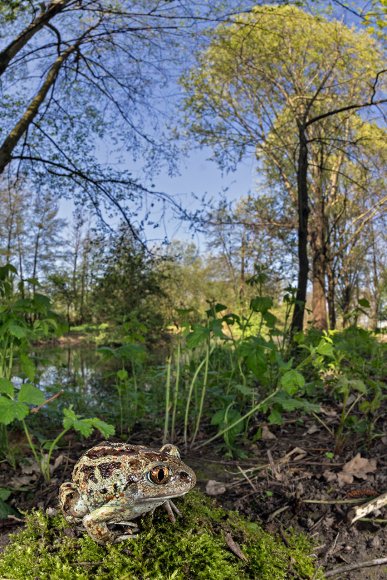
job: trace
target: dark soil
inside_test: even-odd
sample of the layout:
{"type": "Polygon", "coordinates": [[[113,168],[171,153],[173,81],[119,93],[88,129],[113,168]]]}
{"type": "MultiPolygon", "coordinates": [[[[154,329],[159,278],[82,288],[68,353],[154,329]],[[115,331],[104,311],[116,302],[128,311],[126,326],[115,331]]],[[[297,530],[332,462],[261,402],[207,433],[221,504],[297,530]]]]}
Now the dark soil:
{"type": "MultiPolygon", "coordinates": [[[[292,527],[314,538],[319,564],[327,571],[350,564],[360,563],[387,556],[387,536],[385,523],[375,521],[387,520],[387,508],[368,514],[368,521],[359,521],[351,526],[350,522],[355,507],[387,491],[387,437],[376,437],[367,447],[361,438],[351,437],[335,457],[329,458],[334,445],[332,437],[325,428],[313,420],[301,422],[293,418],[280,427],[271,426],[269,431],[265,430],[264,437],[244,450],[249,459],[226,459],[220,445],[205,446],[198,450],[183,451],[183,458],[197,472],[199,488],[212,494],[223,507],[236,510],[262,525],[268,531],[280,534],[286,543],[286,529],[292,527]],[[345,464],[359,454],[363,458],[371,460],[364,469],[354,469],[353,482],[350,474],[340,475],[345,464]],[[357,504],[348,502],[355,499],[357,504]]],[[[70,479],[73,465],[85,449],[97,442],[88,440],[87,445],[70,438],[67,446],[57,460],[57,466],[50,484],[45,484],[33,464],[25,464],[13,472],[7,463],[0,464],[0,486],[15,489],[8,503],[21,512],[37,507],[56,507],[58,488],[61,482],[70,479]]],[[[387,565],[364,568],[339,574],[333,578],[356,580],[373,580],[387,578],[387,565]]],[[[149,437],[149,433],[139,430],[130,436],[130,442],[159,447],[161,437],[149,437]]],[[[23,524],[12,520],[0,522],[0,550],[7,542],[8,535],[23,524]]],[[[378,431],[385,427],[379,423],[378,431]]]]}

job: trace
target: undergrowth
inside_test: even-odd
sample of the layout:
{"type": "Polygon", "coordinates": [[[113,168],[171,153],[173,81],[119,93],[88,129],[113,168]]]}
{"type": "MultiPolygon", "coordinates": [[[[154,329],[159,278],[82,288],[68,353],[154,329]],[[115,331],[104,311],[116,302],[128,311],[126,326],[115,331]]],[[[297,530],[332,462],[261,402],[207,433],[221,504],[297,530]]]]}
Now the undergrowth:
{"type": "Polygon", "coordinates": [[[115,545],[99,546],[86,535],[77,538],[61,516],[49,517],[38,510],[26,516],[26,529],[12,536],[11,541],[0,558],[0,575],[3,579],[84,580],[92,578],[108,580],[178,580],[201,579],[221,580],[248,579],[273,580],[323,578],[322,571],[317,571],[311,543],[307,538],[292,531],[287,531],[286,540],[269,534],[261,529],[258,524],[249,522],[236,513],[215,506],[199,492],[194,492],[177,502],[184,515],[172,526],[163,510],[157,510],[153,516],[147,516],[140,521],[141,531],[138,537],[115,545]],[[226,543],[226,535],[238,543],[247,561],[241,560],[230,551],[226,543]]]}

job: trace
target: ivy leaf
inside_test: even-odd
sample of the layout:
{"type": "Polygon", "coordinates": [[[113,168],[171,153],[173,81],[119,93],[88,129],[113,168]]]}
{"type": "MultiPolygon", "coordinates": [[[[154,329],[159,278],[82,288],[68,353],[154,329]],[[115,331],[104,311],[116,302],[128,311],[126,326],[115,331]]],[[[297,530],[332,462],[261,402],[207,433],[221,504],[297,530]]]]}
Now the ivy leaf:
{"type": "Polygon", "coordinates": [[[38,388],[30,384],[26,383],[22,385],[18,395],[18,401],[21,402],[33,405],[40,405],[45,401],[45,397],[43,393],[38,388]]]}

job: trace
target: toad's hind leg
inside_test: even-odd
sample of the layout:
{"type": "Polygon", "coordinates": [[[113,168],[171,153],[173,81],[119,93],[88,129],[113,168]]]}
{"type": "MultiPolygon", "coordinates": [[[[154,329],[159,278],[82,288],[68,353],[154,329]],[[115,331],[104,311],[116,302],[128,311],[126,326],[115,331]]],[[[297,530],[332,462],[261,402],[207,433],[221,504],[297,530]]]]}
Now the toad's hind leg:
{"type": "Polygon", "coordinates": [[[60,506],[66,520],[70,523],[77,523],[81,522],[83,517],[87,514],[88,510],[87,507],[82,499],[76,486],[70,482],[65,482],[60,486],[59,497],[60,506]]]}

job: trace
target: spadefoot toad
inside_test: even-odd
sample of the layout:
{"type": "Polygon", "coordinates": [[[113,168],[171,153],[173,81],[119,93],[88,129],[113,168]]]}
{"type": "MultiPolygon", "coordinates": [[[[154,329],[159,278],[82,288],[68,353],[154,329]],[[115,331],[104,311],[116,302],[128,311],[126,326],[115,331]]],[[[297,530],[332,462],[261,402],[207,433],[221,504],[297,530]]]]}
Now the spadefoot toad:
{"type": "Polygon", "coordinates": [[[132,520],[143,514],[163,505],[167,511],[171,521],[175,521],[174,512],[180,514],[171,499],[185,494],[195,486],[196,476],[192,469],[182,462],[178,449],[173,444],[167,444],[157,450],[138,445],[104,442],[87,451],[75,465],[72,476],[72,481],[63,483],[60,488],[59,498],[62,511],[67,521],[73,524],[82,524],[91,538],[99,544],[115,543],[134,536],[138,528],[132,520]],[[120,526],[127,526],[124,530],[109,529],[120,526]]]}

